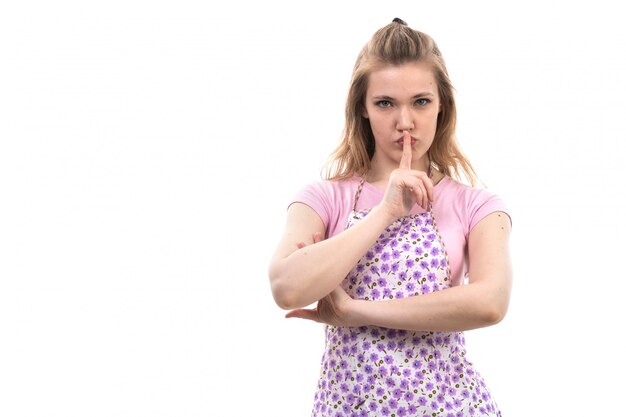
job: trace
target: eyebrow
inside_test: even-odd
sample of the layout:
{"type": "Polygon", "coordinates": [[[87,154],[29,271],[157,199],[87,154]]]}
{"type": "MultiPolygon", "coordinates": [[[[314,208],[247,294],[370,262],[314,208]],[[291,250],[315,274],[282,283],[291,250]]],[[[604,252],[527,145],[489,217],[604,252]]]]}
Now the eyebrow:
{"type": "MultiPolygon", "coordinates": [[[[420,92],[412,97],[412,99],[415,99],[425,97],[434,97],[434,94],[429,92],[420,92]]],[[[372,96],[372,99],[379,100],[393,100],[395,99],[391,97],[386,95],[381,95],[377,96],[372,96]]]]}

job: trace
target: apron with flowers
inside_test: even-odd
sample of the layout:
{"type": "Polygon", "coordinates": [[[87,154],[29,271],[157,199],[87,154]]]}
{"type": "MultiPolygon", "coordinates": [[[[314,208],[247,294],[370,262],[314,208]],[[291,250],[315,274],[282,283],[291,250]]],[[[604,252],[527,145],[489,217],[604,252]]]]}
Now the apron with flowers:
{"type": "MultiPolygon", "coordinates": [[[[354,327],[325,326],[325,350],[322,358],[321,373],[314,399],[312,417],[388,416],[393,417],[413,416],[446,417],[479,416],[500,416],[500,412],[492,399],[484,381],[466,358],[464,335],[460,332],[417,332],[370,326],[354,327]]],[[[354,299],[376,301],[418,296],[450,287],[451,278],[447,254],[430,208],[428,212],[406,216],[395,221],[380,235],[377,241],[342,282],[342,288],[354,299]]],[[[354,207],[349,217],[347,227],[351,227],[369,213],[369,209],[357,211],[356,205],[363,185],[362,181],[356,193],[354,207]]]]}

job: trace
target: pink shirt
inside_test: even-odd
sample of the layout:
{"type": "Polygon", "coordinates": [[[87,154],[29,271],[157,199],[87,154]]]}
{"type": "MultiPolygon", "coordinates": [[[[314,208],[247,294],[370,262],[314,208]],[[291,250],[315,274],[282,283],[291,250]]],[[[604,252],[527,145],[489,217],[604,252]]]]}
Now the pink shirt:
{"type": "MultiPolygon", "coordinates": [[[[468,271],[467,252],[467,239],[472,228],[485,217],[493,212],[500,211],[509,215],[503,201],[489,190],[469,187],[445,176],[434,188],[433,214],[447,251],[452,277],[452,285],[459,285],[468,271]]],[[[326,227],[326,238],[330,238],[343,231],[347,224],[348,216],[354,205],[354,197],[361,178],[356,177],[340,181],[321,181],[310,183],[298,192],[292,202],[301,202],[311,207],[320,217],[326,227]]],[[[356,207],[359,210],[376,206],[383,199],[384,191],[370,184],[365,182],[356,207]]],[[[416,205],[410,213],[413,214],[425,211],[416,205]]]]}

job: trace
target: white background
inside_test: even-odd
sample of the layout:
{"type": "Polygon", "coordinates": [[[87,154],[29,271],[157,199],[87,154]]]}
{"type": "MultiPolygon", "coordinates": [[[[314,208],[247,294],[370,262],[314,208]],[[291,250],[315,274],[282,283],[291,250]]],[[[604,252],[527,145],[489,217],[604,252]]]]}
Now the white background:
{"type": "Polygon", "coordinates": [[[405,1],[264,2],[118,1],[24,1],[0,7],[0,416],[308,416],[323,346],[322,326],[289,319],[273,304],[266,271],[269,259],[281,233],[289,199],[306,182],[315,180],[341,132],[344,101],[352,66],[360,48],[376,30],[397,16],[435,37],[444,55],[458,95],[460,142],[486,184],[505,199],[513,215],[514,289],[508,317],[496,327],[467,332],[469,355],[488,382],[505,416],[604,415],[623,409],[623,296],[624,198],[623,181],[626,45],[621,15],[606,2],[437,2],[405,1]]]}

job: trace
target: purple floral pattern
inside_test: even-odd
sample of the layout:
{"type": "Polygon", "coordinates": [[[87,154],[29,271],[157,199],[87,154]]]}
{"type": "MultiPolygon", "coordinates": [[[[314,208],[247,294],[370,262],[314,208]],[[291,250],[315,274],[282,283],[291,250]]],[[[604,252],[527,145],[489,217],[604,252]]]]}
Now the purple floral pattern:
{"type": "MultiPolygon", "coordinates": [[[[483,380],[466,357],[464,336],[462,332],[415,332],[371,326],[355,328],[326,325],[326,343],[317,390],[314,397],[313,417],[419,416],[440,417],[484,416],[501,416],[483,380]]],[[[451,282],[446,251],[430,212],[403,217],[388,227],[341,284],[352,298],[374,301],[417,296],[448,288],[451,282]]],[[[351,212],[348,228],[368,214],[368,210],[351,212]]]]}

